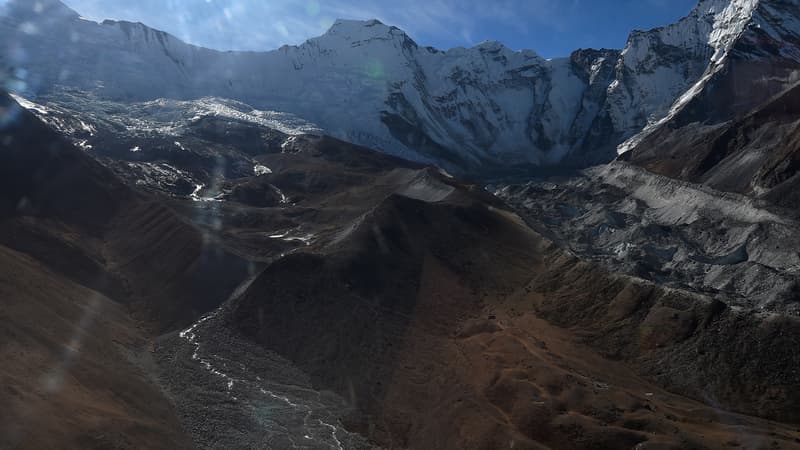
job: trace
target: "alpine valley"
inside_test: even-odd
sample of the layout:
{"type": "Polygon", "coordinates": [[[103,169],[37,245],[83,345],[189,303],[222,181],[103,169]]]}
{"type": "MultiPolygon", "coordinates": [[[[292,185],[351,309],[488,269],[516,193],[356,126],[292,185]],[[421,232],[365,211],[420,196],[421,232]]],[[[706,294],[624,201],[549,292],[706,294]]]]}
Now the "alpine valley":
{"type": "Polygon", "coordinates": [[[676,24],[631,34],[624,49],[579,49],[566,58],[547,59],[494,42],[444,51],[419,45],[404,31],[377,21],[338,20],[323,36],[268,52],[225,52],[197,47],[140,23],[87,20],[58,0],[0,0],[0,357],[0,448],[543,449],[800,449],[800,89],[800,3],[796,0],[703,0],[676,24]]]}

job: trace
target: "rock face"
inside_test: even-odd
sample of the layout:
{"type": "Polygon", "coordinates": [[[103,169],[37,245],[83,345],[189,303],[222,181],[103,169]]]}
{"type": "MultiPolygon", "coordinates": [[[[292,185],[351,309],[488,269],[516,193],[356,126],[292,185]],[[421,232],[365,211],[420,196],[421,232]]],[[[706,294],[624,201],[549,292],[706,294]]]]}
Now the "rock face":
{"type": "Polygon", "coordinates": [[[800,89],[798,85],[800,53],[800,5],[790,1],[772,1],[750,2],[740,1],[721,10],[722,21],[712,34],[716,50],[711,64],[697,84],[684,94],[665,118],[651,125],[641,133],[620,146],[621,158],[662,175],[702,184],[721,190],[745,194],[766,199],[780,206],[795,208],[799,203],[796,187],[798,183],[798,132],[800,89]],[[733,19],[738,11],[751,19],[741,26],[733,19]]]}
{"type": "Polygon", "coordinates": [[[291,139],[298,135],[320,133],[319,128],[290,115],[267,111],[260,111],[240,102],[208,97],[192,101],[162,99],[146,102],[125,102],[102,100],[90,92],[61,88],[50,95],[43,95],[35,103],[16,97],[20,104],[32,112],[44,122],[110,168],[130,185],[172,195],[202,200],[201,194],[209,198],[217,196],[225,180],[269,173],[269,168],[258,164],[256,156],[284,152],[291,139]]]}
{"type": "Polygon", "coordinates": [[[800,163],[800,84],[777,96],[772,100],[742,118],[721,124],[690,123],[683,126],[672,124],[657,129],[632,151],[625,154],[623,158],[657,173],[706,185],[717,189],[745,194],[766,199],[777,205],[796,210],[800,202],[798,191],[800,163]]]}
{"type": "MultiPolygon", "coordinates": [[[[660,120],[654,121],[640,134],[619,146],[620,153],[635,149],[647,136],[665,126],[676,128],[695,122],[708,123],[719,123],[747,114],[750,110],[796,83],[800,64],[800,7],[796,2],[772,0],[768,1],[736,0],[732,1],[703,1],[693,14],[708,10],[706,17],[714,17],[708,36],[707,48],[711,60],[700,77],[691,83],[660,120]]],[[[686,32],[678,29],[672,31],[683,37],[686,32]]]]}
{"type": "Polygon", "coordinates": [[[532,51],[513,51],[496,42],[485,42],[473,48],[444,51],[419,46],[404,32],[376,21],[337,21],[328,32],[299,46],[286,46],[271,52],[220,52],[188,45],[167,34],[136,23],[109,21],[100,23],[84,20],[56,0],[37,2],[13,0],[5,5],[0,31],[5,47],[0,55],[9,85],[24,96],[34,96],[61,85],[95,91],[106,99],[140,101],[158,98],[189,99],[211,96],[239,100],[257,108],[289,112],[320,125],[326,134],[410,159],[433,162],[449,170],[478,177],[505,175],[544,165],[582,166],[612,160],[618,144],[632,137],[621,149],[629,149],[642,140],[641,129],[651,130],[664,120],[707,120],[691,113],[736,93],[729,107],[716,108],[713,119],[725,119],[745,105],[754,105],[783,88],[798,66],[798,6],[781,0],[704,0],[679,23],[649,31],[633,32],[624,50],[578,50],[569,57],[545,60],[532,51]],[[757,79],[760,84],[758,90],[748,89],[757,79]]]}
{"type": "Polygon", "coordinates": [[[584,175],[568,180],[534,181],[522,186],[500,187],[495,194],[514,207],[538,229],[546,229],[553,239],[586,259],[599,262],[615,273],[627,273],[671,288],[689,290],[720,299],[730,306],[785,315],[800,315],[797,280],[800,275],[800,225],[796,219],[766,202],[653,174],[639,167],[618,162],[585,171],[584,175]]]}
{"type": "Polygon", "coordinates": [[[0,135],[0,244],[44,262],[51,269],[80,284],[130,306],[143,316],[153,319],[152,328],[163,329],[178,326],[215,307],[247,273],[247,263],[220,248],[162,204],[142,196],[127,186],[112,172],[20,106],[7,94],[0,92],[0,109],[5,120],[0,135]]]}

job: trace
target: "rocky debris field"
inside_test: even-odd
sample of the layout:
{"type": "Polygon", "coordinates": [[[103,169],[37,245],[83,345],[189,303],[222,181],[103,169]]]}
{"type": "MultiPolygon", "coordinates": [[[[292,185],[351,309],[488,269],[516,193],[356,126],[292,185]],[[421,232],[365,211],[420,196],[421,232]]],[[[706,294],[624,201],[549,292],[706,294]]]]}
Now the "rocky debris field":
{"type": "Polygon", "coordinates": [[[532,226],[580,257],[601,263],[610,270],[640,277],[657,283],[714,297],[733,307],[793,315],[800,315],[800,283],[800,224],[795,213],[736,194],[719,192],[709,188],[652,174],[642,169],[622,163],[613,164],[585,171],[579,176],[534,181],[521,185],[495,186],[490,189],[515,208],[532,226]]]}

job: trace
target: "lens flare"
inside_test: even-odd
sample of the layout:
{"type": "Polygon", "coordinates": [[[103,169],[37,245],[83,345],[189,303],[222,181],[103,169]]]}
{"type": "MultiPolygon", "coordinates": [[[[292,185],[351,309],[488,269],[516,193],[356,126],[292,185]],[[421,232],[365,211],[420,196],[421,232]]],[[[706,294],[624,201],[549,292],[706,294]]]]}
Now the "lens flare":
{"type": "Polygon", "coordinates": [[[365,64],[364,69],[365,74],[370,78],[376,80],[384,79],[386,75],[384,65],[380,61],[376,60],[370,60],[365,64]]]}
{"type": "Polygon", "coordinates": [[[310,0],[306,5],[306,12],[308,15],[313,17],[319,15],[321,10],[319,2],[318,2],[314,0],[310,0]]]}

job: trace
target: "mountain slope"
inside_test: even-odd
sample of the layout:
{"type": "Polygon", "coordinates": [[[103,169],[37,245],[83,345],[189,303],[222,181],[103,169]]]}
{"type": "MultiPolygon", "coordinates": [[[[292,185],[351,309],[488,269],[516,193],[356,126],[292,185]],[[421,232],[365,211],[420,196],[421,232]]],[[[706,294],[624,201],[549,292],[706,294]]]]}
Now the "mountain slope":
{"type": "Polygon", "coordinates": [[[765,198],[780,206],[795,209],[800,203],[797,192],[800,164],[800,135],[798,128],[800,121],[800,85],[797,85],[739,119],[717,125],[707,125],[693,123],[682,126],[670,124],[655,131],[633,150],[621,157],[651,171],[672,177],[704,184],[720,190],[736,192],[765,198]]]}
{"type": "MultiPolygon", "coordinates": [[[[154,285],[135,290],[143,295],[137,295],[128,287],[132,277],[127,268],[114,266],[113,261],[126,255],[119,247],[153,246],[153,237],[141,229],[120,227],[117,221],[147,204],[146,200],[128,188],[111,173],[2,93],[0,97],[0,262],[0,319],[2,323],[0,353],[7,363],[0,372],[3,387],[0,400],[5,406],[0,414],[0,448],[123,448],[131,446],[154,448],[191,448],[191,442],[179,423],[172,406],[152,379],[147,329],[157,329],[194,318],[190,309],[203,307],[184,298],[170,299],[162,294],[175,294],[168,281],[177,275],[175,269],[159,267],[164,273],[155,273],[152,267],[141,271],[154,285]],[[141,310],[146,322],[131,319],[129,306],[141,310]]],[[[173,214],[150,203],[148,208],[165,223],[179,223],[173,214]]],[[[174,244],[164,243],[158,257],[170,261],[180,237],[174,236],[174,244]]]]}
{"type": "MultiPolygon", "coordinates": [[[[416,448],[616,448],[621,447],[718,448],[744,442],[793,448],[797,427],[721,411],[720,407],[796,422],[797,321],[793,318],[732,308],[710,298],[612,274],[568,254],[531,229],[479,186],[464,184],[441,172],[324,136],[288,135],[224,115],[179,120],[187,150],[177,149],[172,127],[158,128],[149,138],[154,148],[131,152],[131,130],[124,127],[95,142],[98,150],[80,150],[4,96],[1,165],[0,192],[8,192],[1,221],[3,242],[43,261],[61,278],[79,261],[90,261],[100,277],[119,279],[124,299],[142,299],[159,329],[169,331],[228,299],[228,283],[252,275],[222,306],[179,333],[165,333],[149,346],[143,336],[132,347],[135,363],[147,374],[156,360],[158,380],[173,400],[182,425],[198,448],[256,447],[367,448],[363,436],[375,444],[416,448]],[[129,188],[89,156],[144,153],[194,171],[195,160],[181,157],[217,147],[248,162],[241,174],[221,172],[220,192],[151,197],[129,188]],[[219,239],[250,259],[268,263],[262,273],[218,248],[219,239]],[[258,146],[248,136],[269,137],[258,146]],[[47,238],[43,243],[32,238],[37,230],[47,238]]],[[[103,447],[128,439],[134,446],[152,439],[180,447],[179,438],[161,437],[152,417],[167,417],[167,433],[175,423],[159,397],[151,397],[153,382],[134,383],[138,374],[104,345],[115,339],[112,328],[81,346],[87,365],[99,360],[111,369],[82,366],[74,372],[76,382],[119,389],[129,382],[138,396],[107,399],[100,390],[69,398],[70,402],[44,405],[62,411],[86,411],[53,435],[103,447]],[[121,405],[135,417],[134,433],[115,415],[80,408],[97,401],[101,411],[121,405]],[[120,432],[112,437],[97,435],[91,425],[103,424],[120,432]]],[[[25,364],[10,365],[15,410],[39,385],[25,370],[41,371],[29,358],[51,326],[33,326],[35,316],[47,323],[62,323],[50,313],[23,313],[13,302],[9,313],[25,364]]],[[[44,309],[58,309],[68,319],[54,339],[57,350],[73,327],[82,328],[79,311],[69,310],[50,283],[42,282],[44,309]]],[[[109,113],[93,131],[101,134],[116,118],[109,113]]],[[[15,413],[2,417],[2,425],[19,429],[15,413]]],[[[46,270],[39,263],[25,274],[32,279],[46,270]]],[[[49,352],[43,364],[56,366],[58,353],[49,352]]],[[[11,252],[8,268],[27,257],[11,252]]],[[[74,301],[94,294],[80,288],[74,301]]],[[[92,276],[68,275],[92,284],[92,276]]],[[[158,193],[160,184],[142,186],[158,193]]],[[[39,113],[55,121],[62,116],[39,113]]]]}
{"type": "MultiPolygon", "coordinates": [[[[172,36],[135,23],[107,21],[100,24],[81,19],[56,0],[42,1],[46,8],[37,13],[28,1],[13,0],[6,5],[0,26],[0,35],[8,45],[1,62],[17,91],[30,96],[63,85],[96,91],[102,96],[118,100],[187,99],[214,96],[244,101],[258,108],[289,112],[320,125],[327,134],[407,158],[436,163],[452,171],[478,176],[518,173],[540,165],[583,165],[611,161],[618,144],[640,132],[643,128],[673,114],[678,105],[700,100],[710,79],[732,71],[750,80],[785,76],[797,67],[797,8],[780,0],[703,0],[691,14],[674,25],[645,32],[634,32],[624,50],[578,51],[568,58],[545,60],[530,51],[513,51],[495,42],[444,51],[419,46],[404,32],[376,21],[337,21],[324,36],[267,53],[219,52],[187,45],[172,36]],[[761,72],[765,60],[778,69],[761,72]],[[758,56],[760,64],[743,64],[758,56]]],[[[783,87],[782,81],[768,81],[769,88],[737,103],[755,101],[760,94],[783,87]]]]}
{"type": "Polygon", "coordinates": [[[191,442],[178,422],[172,406],[136,361],[147,358],[146,339],[122,306],[103,295],[71,281],[25,255],[0,245],[0,319],[4,323],[0,330],[0,355],[5,362],[0,372],[0,381],[3,385],[0,400],[4,406],[0,412],[0,447],[20,449],[65,448],[192,448],[191,442]]]}
{"type": "MultiPolygon", "coordinates": [[[[337,391],[355,410],[344,423],[377,444],[392,448],[629,448],[640,444],[646,448],[721,448],[740,441],[768,443],[762,427],[776,427],[775,445],[791,449],[795,435],[779,425],[721,412],[659,389],[649,379],[692,398],[781,420],[796,421],[794,387],[799,382],[792,370],[799,323],[794,318],[761,316],[727,307],[708,298],[613,274],[563,252],[502,207],[455,184],[447,195],[411,198],[399,193],[388,196],[339,233],[336,239],[306,247],[271,264],[221,312],[227,325],[295,363],[309,374],[316,388],[337,391]]],[[[430,187],[442,183],[433,176],[430,187]]]]}
{"type": "Polygon", "coordinates": [[[800,7],[795,2],[779,0],[742,0],[724,1],[702,1],[698,8],[707,9],[715,19],[709,37],[709,43],[713,52],[708,66],[698,80],[672,104],[668,114],[650,124],[645,130],[620,146],[619,153],[635,149],[647,136],[663,127],[677,128],[694,122],[709,123],[720,123],[746,114],[753,108],[794,84],[797,80],[800,69],[800,7]]]}
{"type": "Polygon", "coordinates": [[[74,146],[64,137],[41,122],[4,93],[0,97],[3,124],[0,132],[0,244],[30,255],[79,283],[101,292],[118,301],[131,303],[150,319],[155,319],[158,328],[167,328],[182,324],[217,305],[245,276],[247,263],[220,248],[162,204],[129,188],[108,169],[74,146]]]}

